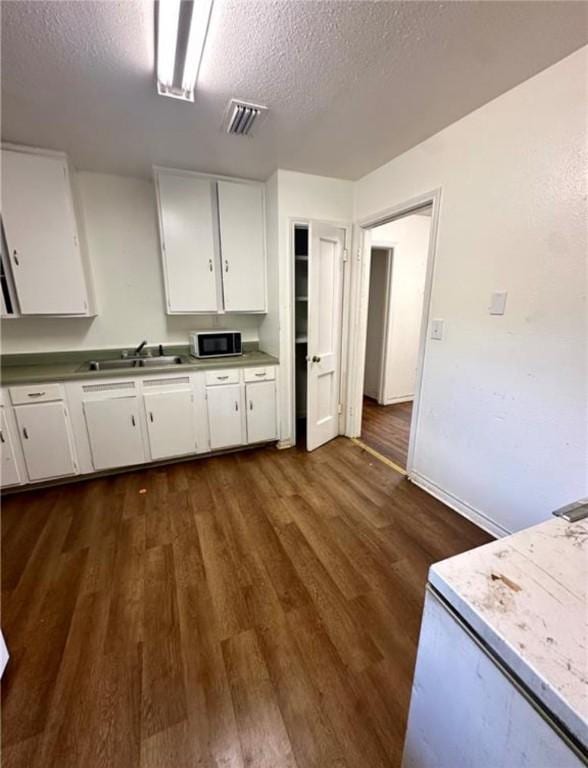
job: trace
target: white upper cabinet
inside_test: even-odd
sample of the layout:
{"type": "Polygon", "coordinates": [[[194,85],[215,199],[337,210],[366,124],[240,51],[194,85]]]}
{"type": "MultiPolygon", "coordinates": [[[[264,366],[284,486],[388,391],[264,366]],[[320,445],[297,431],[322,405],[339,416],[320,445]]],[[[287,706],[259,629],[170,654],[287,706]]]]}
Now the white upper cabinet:
{"type": "Polygon", "coordinates": [[[253,184],[227,181],[218,181],[218,196],[220,241],[225,312],[266,312],[266,279],[263,196],[261,187],[253,184]]]}
{"type": "Polygon", "coordinates": [[[2,154],[2,217],[6,237],[8,262],[12,275],[21,315],[68,315],[83,316],[91,314],[88,286],[78,239],[67,161],[64,156],[53,154],[48,155],[3,149],[2,154]]]}
{"type": "Polygon", "coordinates": [[[263,189],[260,183],[226,181],[191,173],[164,169],[155,169],[163,268],[167,310],[167,314],[243,312],[266,312],[266,270],[263,189]]]}
{"type": "Polygon", "coordinates": [[[220,293],[217,282],[218,257],[215,239],[216,213],[214,203],[214,182],[206,178],[160,170],[156,172],[156,185],[157,189],[164,278],[168,313],[215,313],[220,310],[219,297],[220,293]]]}

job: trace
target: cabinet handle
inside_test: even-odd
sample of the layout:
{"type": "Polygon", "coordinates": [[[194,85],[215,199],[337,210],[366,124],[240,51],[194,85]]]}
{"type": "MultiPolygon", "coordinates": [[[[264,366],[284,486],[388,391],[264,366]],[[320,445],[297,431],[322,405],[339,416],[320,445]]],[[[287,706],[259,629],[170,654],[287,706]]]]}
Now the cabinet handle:
{"type": "Polygon", "coordinates": [[[136,425],[136,421],[134,415],[131,415],[131,422],[133,427],[137,426],[136,425]]]}
{"type": "Polygon", "coordinates": [[[43,396],[47,393],[45,392],[35,392],[31,393],[28,393],[28,397],[30,397],[34,398],[43,396]]]}
{"type": "Polygon", "coordinates": [[[217,376],[217,380],[225,380],[229,378],[228,374],[223,376],[217,376]]]}
{"type": "Polygon", "coordinates": [[[229,269],[229,264],[228,260],[225,260],[225,273],[228,273],[229,269]]]}
{"type": "Polygon", "coordinates": [[[16,266],[19,266],[19,260],[18,253],[15,249],[13,252],[13,259],[16,266]]]}
{"type": "Polygon", "coordinates": [[[0,430],[0,443],[5,443],[5,441],[2,430],[0,430]]]}
{"type": "Polygon", "coordinates": [[[151,412],[149,412],[149,417],[151,422],[153,423],[154,421],[153,413],[151,412]]]}
{"type": "Polygon", "coordinates": [[[239,410],[238,403],[239,402],[235,401],[235,411],[238,411],[239,410]]]}
{"type": "Polygon", "coordinates": [[[265,377],[265,372],[263,373],[256,373],[255,376],[258,377],[265,377]]]}
{"type": "Polygon", "coordinates": [[[251,412],[253,409],[253,403],[250,399],[249,404],[249,408],[251,412]]]}
{"type": "Polygon", "coordinates": [[[209,259],[209,271],[212,272],[213,272],[213,263],[212,259],[209,259]]]}
{"type": "Polygon", "coordinates": [[[28,432],[26,427],[23,427],[23,437],[28,440],[29,438],[28,432]]]}

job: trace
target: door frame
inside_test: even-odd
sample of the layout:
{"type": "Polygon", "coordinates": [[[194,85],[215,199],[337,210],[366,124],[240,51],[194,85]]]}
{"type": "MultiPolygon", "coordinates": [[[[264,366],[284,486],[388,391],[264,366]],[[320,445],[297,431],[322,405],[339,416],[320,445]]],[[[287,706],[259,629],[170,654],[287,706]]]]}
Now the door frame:
{"type": "Polygon", "coordinates": [[[339,417],[339,434],[346,434],[347,424],[347,406],[346,395],[348,390],[347,385],[350,355],[349,342],[349,330],[346,317],[351,287],[351,248],[353,240],[353,227],[352,223],[333,220],[313,219],[301,217],[289,217],[288,221],[289,231],[289,250],[288,269],[289,291],[289,319],[288,348],[286,352],[286,358],[292,363],[289,373],[290,391],[291,445],[296,445],[297,438],[296,407],[295,320],[296,303],[295,288],[295,255],[294,238],[296,225],[309,228],[309,255],[310,253],[310,231],[312,224],[332,226],[344,231],[344,254],[342,276],[342,310],[339,391],[339,402],[343,405],[339,417]]]}
{"type": "Polygon", "coordinates": [[[429,324],[440,209],[441,203],[441,188],[439,187],[359,220],[354,228],[354,254],[350,298],[346,311],[349,334],[349,371],[347,379],[347,415],[345,435],[351,437],[359,437],[361,433],[362,417],[363,383],[364,379],[370,270],[371,262],[371,229],[411,214],[428,205],[432,205],[432,211],[424,294],[417,362],[415,393],[413,404],[406,471],[409,477],[412,473],[419,428],[421,395],[426,361],[427,331],[429,324]]]}

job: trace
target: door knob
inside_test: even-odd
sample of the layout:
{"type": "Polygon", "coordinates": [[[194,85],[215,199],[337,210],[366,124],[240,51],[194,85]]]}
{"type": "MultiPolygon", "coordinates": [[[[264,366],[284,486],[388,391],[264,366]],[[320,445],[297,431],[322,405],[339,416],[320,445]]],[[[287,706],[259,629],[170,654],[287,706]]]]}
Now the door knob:
{"type": "Polygon", "coordinates": [[[312,358],[312,362],[317,362],[317,363],[321,361],[321,357],[316,355],[315,354],[312,358]]]}

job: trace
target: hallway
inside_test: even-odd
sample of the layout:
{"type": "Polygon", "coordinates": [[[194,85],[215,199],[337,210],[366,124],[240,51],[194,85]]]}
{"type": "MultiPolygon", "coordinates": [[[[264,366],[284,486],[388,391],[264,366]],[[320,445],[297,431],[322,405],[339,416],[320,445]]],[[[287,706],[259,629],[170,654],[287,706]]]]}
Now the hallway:
{"type": "Polygon", "coordinates": [[[406,469],[412,408],[412,401],[385,406],[380,405],[373,399],[364,396],[361,439],[369,446],[388,458],[402,469],[406,469]]]}

